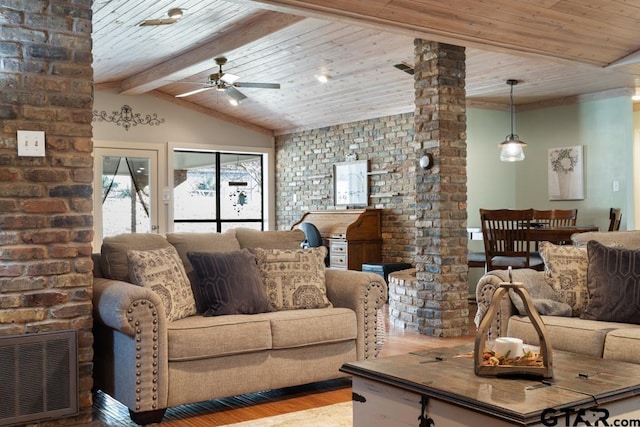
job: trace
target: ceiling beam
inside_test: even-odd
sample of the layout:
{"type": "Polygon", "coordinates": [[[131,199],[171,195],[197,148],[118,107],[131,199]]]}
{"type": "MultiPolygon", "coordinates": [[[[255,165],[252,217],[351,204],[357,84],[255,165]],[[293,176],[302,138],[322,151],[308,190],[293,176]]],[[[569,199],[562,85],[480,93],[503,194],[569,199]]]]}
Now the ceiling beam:
{"type": "MultiPolygon", "coordinates": [[[[485,50],[515,54],[537,55],[546,58],[554,58],[601,67],[605,65],[602,61],[573,55],[554,49],[552,44],[543,46],[540,42],[528,43],[534,33],[526,34],[524,28],[518,38],[510,38],[494,37],[499,30],[502,35],[508,27],[495,25],[493,29],[488,29],[484,26],[469,21],[469,17],[462,13],[458,19],[459,24],[449,23],[448,27],[435,25],[433,20],[403,19],[398,13],[420,18],[435,15],[434,10],[429,10],[431,1],[413,0],[413,7],[417,8],[414,12],[411,7],[412,2],[397,2],[400,6],[392,4],[393,0],[276,0],[252,0],[252,2],[266,8],[287,13],[294,13],[314,18],[348,22],[423,39],[485,50]],[[390,6],[395,6],[395,14],[384,12],[390,6]]],[[[548,6],[541,5],[540,10],[547,10],[548,6]]],[[[489,15],[478,18],[490,19],[489,15]]],[[[508,13],[515,13],[510,8],[508,13]]],[[[516,2],[501,2],[507,4],[516,2]]]]}
{"type": "Polygon", "coordinates": [[[138,95],[151,91],[167,84],[167,80],[177,81],[199,73],[215,67],[213,58],[265,37],[298,22],[303,21],[304,17],[297,16],[271,11],[262,11],[245,19],[238,21],[222,32],[219,36],[207,43],[185,53],[128,78],[122,81],[120,87],[120,93],[126,95],[138,95]]]}

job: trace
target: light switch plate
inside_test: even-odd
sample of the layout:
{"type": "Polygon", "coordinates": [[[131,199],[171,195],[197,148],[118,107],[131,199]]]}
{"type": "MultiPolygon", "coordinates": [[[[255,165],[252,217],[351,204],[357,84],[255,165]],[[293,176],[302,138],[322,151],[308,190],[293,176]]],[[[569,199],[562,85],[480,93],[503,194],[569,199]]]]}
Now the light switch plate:
{"type": "Polygon", "coordinates": [[[17,130],[18,150],[18,156],[41,157],[45,156],[45,131],[31,131],[17,130]]]}

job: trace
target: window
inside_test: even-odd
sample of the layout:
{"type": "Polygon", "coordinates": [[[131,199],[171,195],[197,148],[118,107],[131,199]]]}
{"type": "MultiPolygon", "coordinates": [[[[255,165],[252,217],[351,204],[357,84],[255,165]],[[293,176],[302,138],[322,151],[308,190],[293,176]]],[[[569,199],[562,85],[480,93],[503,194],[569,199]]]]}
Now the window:
{"type": "Polygon", "coordinates": [[[262,229],[263,219],[263,156],[259,154],[244,154],[175,150],[174,155],[174,181],[173,185],[174,201],[174,232],[199,232],[212,231],[223,232],[231,228],[246,227],[262,229]]]}

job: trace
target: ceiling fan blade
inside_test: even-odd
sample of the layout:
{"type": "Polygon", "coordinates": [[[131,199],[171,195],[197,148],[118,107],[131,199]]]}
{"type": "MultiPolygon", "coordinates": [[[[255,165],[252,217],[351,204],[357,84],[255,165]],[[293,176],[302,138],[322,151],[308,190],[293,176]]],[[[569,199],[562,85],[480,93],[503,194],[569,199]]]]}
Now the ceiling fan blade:
{"type": "Polygon", "coordinates": [[[215,87],[205,87],[197,89],[188,92],[177,95],[174,97],[178,97],[178,98],[190,96],[201,92],[213,89],[215,89],[215,87]]]}
{"type": "Polygon", "coordinates": [[[237,82],[232,85],[235,87],[256,88],[275,89],[280,89],[280,84],[276,83],[263,83],[243,82],[237,82]]]}
{"type": "Polygon", "coordinates": [[[228,84],[232,84],[240,78],[241,77],[228,73],[223,73],[223,75],[219,79],[228,84]]]}
{"type": "Polygon", "coordinates": [[[178,20],[174,18],[167,18],[165,19],[151,19],[142,21],[142,22],[138,25],[142,27],[145,26],[154,26],[169,25],[174,23],[178,20]]]}
{"type": "Polygon", "coordinates": [[[226,88],[224,91],[227,95],[238,102],[240,102],[248,97],[233,87],[229,86],[231,87],[226,88]]]}

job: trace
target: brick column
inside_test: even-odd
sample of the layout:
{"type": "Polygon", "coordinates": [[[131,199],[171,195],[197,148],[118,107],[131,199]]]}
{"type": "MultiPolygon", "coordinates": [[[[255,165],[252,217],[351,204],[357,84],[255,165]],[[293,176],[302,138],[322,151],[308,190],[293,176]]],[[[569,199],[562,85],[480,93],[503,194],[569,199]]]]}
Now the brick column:
{"type": "Polygon", "coordinates": [[[48,1],[23,0],[3,2],[0,6],[0,306],[0,336],[31,334],[64,330],[76,330],[78,337],[80,416],[55,421],[46,421],[46,425],[67,425],[91,421],[93,340],[92,331],[92,275],[91,244],[93,236],[92,195],[93,165],[92,129],[93,85],[91,42],[92,1],[48,1]],[[45,131],[46,137],[46,157],[17,157],[17,130],[45,131]]]}
{"type": "Polygon", "coordinates": [[[468,333],[468,295],[466,255],[467,250],[466,217],[466,118],[465,95],[465,48],[421,40],[415,40],[415,100],[414,133],[417,150],[416,160],[425,152],[432,153],[436,165],[430,170],[422,170],[416,162],[416,270],[418,307],[416,313],[419,333],[441,337],[459,336],[468,333]]]}

